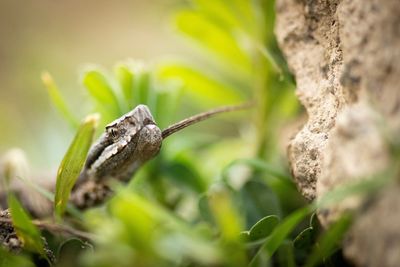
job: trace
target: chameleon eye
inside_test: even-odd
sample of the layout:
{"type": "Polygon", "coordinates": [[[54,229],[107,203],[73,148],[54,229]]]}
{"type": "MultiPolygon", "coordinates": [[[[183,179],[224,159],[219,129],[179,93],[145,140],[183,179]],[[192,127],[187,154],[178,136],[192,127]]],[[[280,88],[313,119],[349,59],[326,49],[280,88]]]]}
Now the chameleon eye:
{"type": "Polygon", "coordinates": [[[145,118],[143,122],[144,125],[154,124],[154,122],[149,118],[145,118]]]}
{"type": "Polygon", "coordinates": [[[115,129],[111,129],[111,133],[112,137],[117,137],[117,131],[115,129]]]}

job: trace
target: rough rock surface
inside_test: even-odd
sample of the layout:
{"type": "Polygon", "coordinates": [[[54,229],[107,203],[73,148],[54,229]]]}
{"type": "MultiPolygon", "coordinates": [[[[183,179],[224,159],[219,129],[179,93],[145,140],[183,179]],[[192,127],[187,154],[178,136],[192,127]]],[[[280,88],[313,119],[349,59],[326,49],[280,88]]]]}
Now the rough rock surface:
{"type": "Polygon", "coordinates": [[[356,266],[399,266],[399,254],[400,240],[399,221],[400,207],[399,203],[400,187],[394,187],[387,190],[374,201],[368,209],[366,213],[362,214],[355,223],[354,227],[347,237],[345,254],[348,258],[353,259],[356,266]],[[363,257],[360,257],[360,252],[362,252],[363,257]],[[381,243],[379,245],[375,244],[377,242],[381,243]]]}
{"type": "MultiPolygon", "coordinates": [[[[294,177],[299,188],[305,197],[311,200],[340,185],[380,171],[386,168],[390,162],[389,148],[384,135],[388,129],[395,137],[400,135],[400,4],[398,0],[277,0],[277,16],[276,33],[281,47],[296,78],[298,97],[307,110],[308,120],[300,132],[294,137],[289,146],[289,156],[294,177]]],[[[400,226],[400,213],[391,212],[388,207],[378,204],[390,200],[378,199],[377,203],[362,210],[360,220],[351,230],[352,239],[346,242],[345,254],[360,266],[396,266],[390,263],[400,263],[400,244],[398,235],[393,235],[393,228],[387,227],[387,221],[379,219],[378,214],[391,214],[390,220],[400,226]],[[365,251],[379,251],[384,253],[389,245],[395,253],[390,254],[390,260],[378,262],[372,259],[377,255],[365,251]],[[376,239],[363,242],[357,239],[374,231],[376,239]]],[[[343,202],[318,217],[325,226],[345,209],[360,207],[361,199],[350,199],[343,202]]],[[[400,194],[392,194],[389,207],[397,211],[400,206],[400,194]]]]}

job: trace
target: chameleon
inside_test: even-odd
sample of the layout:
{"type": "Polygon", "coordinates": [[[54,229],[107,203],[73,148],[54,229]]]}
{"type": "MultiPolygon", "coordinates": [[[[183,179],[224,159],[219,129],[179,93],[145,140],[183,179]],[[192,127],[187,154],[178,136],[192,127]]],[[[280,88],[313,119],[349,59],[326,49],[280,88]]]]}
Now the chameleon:
{"type": "Polygon", "coordinates": [[[71,202],[77,207],[82,209],[94,206],[104,202],[104,199],[111,195],[110,182],[114,181],[127,182],[131,179],[136,171],[145,163],[156,156],[160,151],[163,140],[169,136],[193,124],[201,121],[220,113],[238,110],[250,107],[252,103],[247,103],[240,105],[222,107],[195,115],[171,125],[163,130],[158,127],[149,109],[146,105],[139,105],[129,112],[107,125],[104,132],[90,149],[83,169],[71,193],[71,202]]]}

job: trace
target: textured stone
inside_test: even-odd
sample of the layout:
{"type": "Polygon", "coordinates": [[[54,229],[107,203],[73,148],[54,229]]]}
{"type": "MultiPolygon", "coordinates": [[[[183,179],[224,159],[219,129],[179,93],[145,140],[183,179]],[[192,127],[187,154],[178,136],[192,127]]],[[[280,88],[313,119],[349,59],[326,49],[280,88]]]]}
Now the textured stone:
{"type": "MultiPolygon", "coordinates": [[[[297,84],[297,96],[307,111],[308,120],[300,131],[290,142],[288,152],[294,178],[300,190],[307,199],[312,200],[339,186],[379,172],[387,168],[391,160],[386,135],[400,136],[400,92],[399,88],[400,70],[400,5],[398,0],[277,0],[277,11],[276,34],[280,45],[295,76],[297,84]]],[[[348,199],[321,213],[319,217],[323,225],[327,225],[347,209],[358,210],[364,223],[355,223],[351,231],[353,238],[346,243],[345,251],[347,256],[360,266],[393,266],[392,262],[400,262],[400,248],[399,235],[393,235],[394,229],[386,226],[388,222],[378,219],[377,214],[391,214],[391,222],[400,226],[400,214],[389,210],[398,210],[400,206],[400,194],[392,194],[389,207],[377,204],[370,207],[359,209],[366,199],[354,198],[348,199]],[[387,261],[372,260],[377,254],[365,252],[375,250],[385,253],[379,248],[391,246],[387,261]],[[375,239],[370,238],[367,242],[361,242],[361,236],[368,235],[373,230],[375,239]],[[393,238],[379,238],[379,236],[393,238]]],[[[399,184],[384,190],[399,190],[399,184]]],[[[369,201],[384,201],[378,199],[369,201]]]]}
{"type": "Polygon", "coordinates": [[[367,210],[368,212],[362,213],[350,231],[345,241],[345,254],[348,258],[352,259],[357,266],[388,266],[395,267],[399,266],[400,242],[399,220],[400,208],[399,202],[400,188],[396,186],[387,189],[375,200],[367,210]]]}

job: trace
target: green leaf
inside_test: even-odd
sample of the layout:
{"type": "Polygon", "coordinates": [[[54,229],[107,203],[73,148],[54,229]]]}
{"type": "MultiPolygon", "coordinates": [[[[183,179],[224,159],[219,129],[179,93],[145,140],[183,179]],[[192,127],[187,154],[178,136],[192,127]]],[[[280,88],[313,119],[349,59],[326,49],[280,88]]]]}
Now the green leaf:
{"type": "Polygon", "coordinates": [[[300,249],[309,252],[316,241],[320,230],[320,227],[316,213],[315,212],[311,215],[310,220],[309,227],[305,229],[294,239],[293,244],[296,249],[300,249]]]}
{"type": "Polygon", "coordinates": [[[242,102],[244,97],[241,92],[211,77],[207,76],[201,72],[190,67],[179,63],[173,63],[161,66],[159,70],[159,76],[161,80],[177,80],[182,82],[184,87],[185,91],[193,95],[194,99],[202,103],[217,104],[226,104],[242,102]]]}
{"type": "Polygon", "coordinates": [[[20,266],[29,267],[35,267],[35,264],[26,257],[22,255],[16,255],[6,251],[0,246],[0,267],[22,267],[20,266]]]}
{"type": "Polygon", "coordinates": [[[93,252],[94,250],[93,246],[89,243],[76,238],[70,238],[59,245],[57,255],[57,266],[80,266],[79,261],[81,257],[78,256],[80,256],[85,252],[93,252]]]}
{"type": "Polygon", "coordinates": [[[61,94],[59,89],[52,77],[48,72],[44,72],[43,74],[42,72],[42,81],[47,89],[50,99],[55,107],[58,111],[71,126],[75,129],[77,128],[79,124],[78,120],[73,114],[69,108],[61,94]]]}
{"type": "Polygon", "coordinates": [[[175,23],[179,31],[185,35],[198,42],[200,45],[224,59],[227,63],[234,64],[243,71],[250,72],[252,63],[250,57],[244,47],[241,47],[238,42],[231,33],[220,27],[218,24],[211,21],[203,14],[189,10],[183,10],[175,15],[175,23]]]}
{"type": "Polygon", "coordinates": [[[239,214],[232,200],[231,196],[230,191],[225,188],[221,186],[222,187],[215,187],[213,191],[209,192],[208,199],[208,203],[213,216],[218,227],[224,240],[230,242],[238,240],[238,236],[243,229],[242,224],[242,219],[239,214]]]}
{"type": "Polygon", "coordinates": [[[311,211],[310,207],[306,207],[298,210],[294,212],[284,219],[281,224],[277,226],[269,237],[266,241],[258,251],[251,261],[250,266],[255,266],[259,259],[263,257],[270,258],[293,230],[309,213],[311,211]]]}
{"type": "Polygon", "coordinates": [[[260,12],[254,12],[261,7],[258,5],[253,5],[255,1],[231,0],[215,0],[211,1],[203,0],[194,0],[199,14],[200,13],[206,15],[208,20],[212,21],[219,25],[224,25],[225,31],[234,33],[239,31],[246,33],[249,39],[255,39],[262,40],[263,25],[261,25],[262,21],[257,19],[262,18],[260,12]]]}
{"type": "Polygon", "coordinates": [[[90,70],[84,73],[83,82],[84,85],[88,91],[90,95],[95,101],[102,110],[110,117],[117,117],[121,114],[121,110],[116,96],[111,86],[104,75],[100,71],[94,70],[90,70]]]}
{"type": "Polygon", "coordinates": [[[194,0],[196,6],[201,13],[207,15],[208,19],[211,20],[220,25],[223,25],[226,31],[231,31],[237,28],[241,28],[242,30],[246,30],[241,27],[241,23],[229,7],[231,0],[215,0],[211,1],[205,0],[194,0]]]}
{"type": "Polygon", "coordinates": [[[335,247],[337,247],[345,234],[351,225],[352,218],[349,214],[345,214],[337,221],[332,225],[330,227],[323,235],[313,251],[307,262],[306,267],[310,267],[315,266],[323,260],[329,257],[334,251],[335,247]]]}
{"type": "Polygon", "coordinates": [[[245,251],[240,235],[242,231],[242,220],[232,200],[230,191],[221,186],[219,187],[214,187],[212,191],[209,194],[209,206],[212,213],[221,236],[222,246],[225,252],[225,253],[230,256],[225,258],[226,262],[226,266],[244,266],[247,262],[245,251]]]}
{"type": "Polygon", "coordinates": [[[157,92],[156,104],[154,108],[152,109],[154,117],[158,124],[161,129],[168,127],[173,119],[176,113],[180,106],[180,101],[182,93],[182,89],[172,88],[167,91],[161,90],[157,92]]]}
{"type": "Polygon", "coordinates": [[[393,175],[392,170],[388,170],[376,175],[340,185],[333,189],[333,190],[326,193],[321,197],[314,202],[314,207],[318,209],[325,208],[333,204],[338,203],[349,197],[360,195],[364,195],[368,193],[374,192],[378,190],[392,180],[393,175]]]}
{"type": "Polygon", "coordinates": [[[206,191],[207,187],[206,183],[188,159],[179,158],[181,159],[176,159],[168,163],[164,168],[165,173],[170,180],[174,181],[177,185],[182,185],[198,193],[202,193],[202,192],[206,191]]]}
{"type": "Polygon", "coordinates": [[[67,205],[70,193],[79,175],[85,161],[89,149],[91,145],[98,119],[98,115],[89,115],[80,126],[73,140],[58,169],[57,176],[55,198],[54,202],[56,215],[61,216],[64,212],[67,205]]]}
{"type": "Polygon", "coordinates": [[[267,163],[263,160],[255,158],[242,158],[244,159],[239,159],[235,160],[225,167],[222,172],[222,176],[225,181],[229,181],[229,172],[232,167],[241,164],[247,165],[251,167],[255,170],[260,170],[264,172],[270,176],[268,177],[275,178],[290,181],[291,179],[289,175],[284,173],[282,170],[280,170],[274,166],[267,163]]]}
{"type": "Polygon", "coordinates": [[[315,211],[311,216],[310,221],[310,228],[311,226],[314,230],[314,232],[315,236],[312,238],[316,239],[319,232],[320,232],[321,228],[321,226],[319,222],[318,217],[315,211]]]}
{"type": "Polygon", "coordinates": [[[279,266],[293,267],[298,266],[296,263],[295,258],[293,245],[291,241],[287,241],[283,243],[277,252],[277,261],[279,262],[279,266]]]}
{"type": "Polygon", "coordinates": [[[247,220],[247,226],[251,226],[265,216],[272,215],[281,216],[281,210],[279,200],[274,192],[264,183],[254,180],[250,180],[240,189],[239,194],[241,199],[242,209],[242,213],[247,220]]]}
{"type": "Polygon", "coordinates": [[[32,222],[30,217],[26,211],[25,211],[20,203],[13,193],[10,192],[8,195],[8,205],[10,209],[12,221],[14,227],[16,231],[18,237],[23,243],[25,248],[31,251],[38,253],[44,257],[46,257],[43,240],[42,240],[40,232],[32,222]]]}
{"type": "Polygon", "coordinates": [[[200,215],[204,221],[205,221],[211,224],[215,224],[215,221],[211,210],[208,202],[208,198],[207,194],[201,194],[198,200],[198,208],[200,215]]]}
{"type": "Polygon", "coordinates": [[[133,86],[134,82],[134,74],[128,66],[124,64],[119,64],[114,68],[114,72],[116,77],[118,81],[122,92],[126,103],[129,110],[130,109],[134,108],[133,86]]]}
{"type": "Polygon", "coordinates": [[[250,236],[249,235],[249,231],[243,231],[239,233],[239,239],[244,242],[250,241],[249,240],[250,236]]]}
{"type": "Polygon", "coordinates": [[[309,227],[305,229],[294,239],[293,244],[296,249],[305,249],[305,250],[309,249],[313,245],[315,241],[313,237],[314,235],[314,229],[311,227],[309,227]]]}
{"type": "Polygon", "coordinates": [[[264,217],[260,220],[250,229],[249,234],[249,239],[250,241],[254,241],[268,237],[270,234],[278,224],[279,220],[278,216],[272,215],[264,217]]]}
{"type": "Polygon", "coordinates": [[[152,93],[151,88],[151,76],[149,71],[145,69],[139,69],[135,74],[134,89],[135,101],[137,105],[140,104],[146,104],[150,106],[151,107],[153,106],[151,102],[151,97],[150,97],[152,93]]]}
{"type": "Polygon", "coordinates": [[[120,64],[116,66],[114,71],[119,83],[123,93],[126,102],[129,109],[131,109],[136,106],[140,104],[144,104],[149,106],[153,110],[155,102],[155,95],[152,89],[152,81],[151,72],[142,62],[138,61],[134,61],[132,62],[128,62],[128,64],[120,64]]]}

